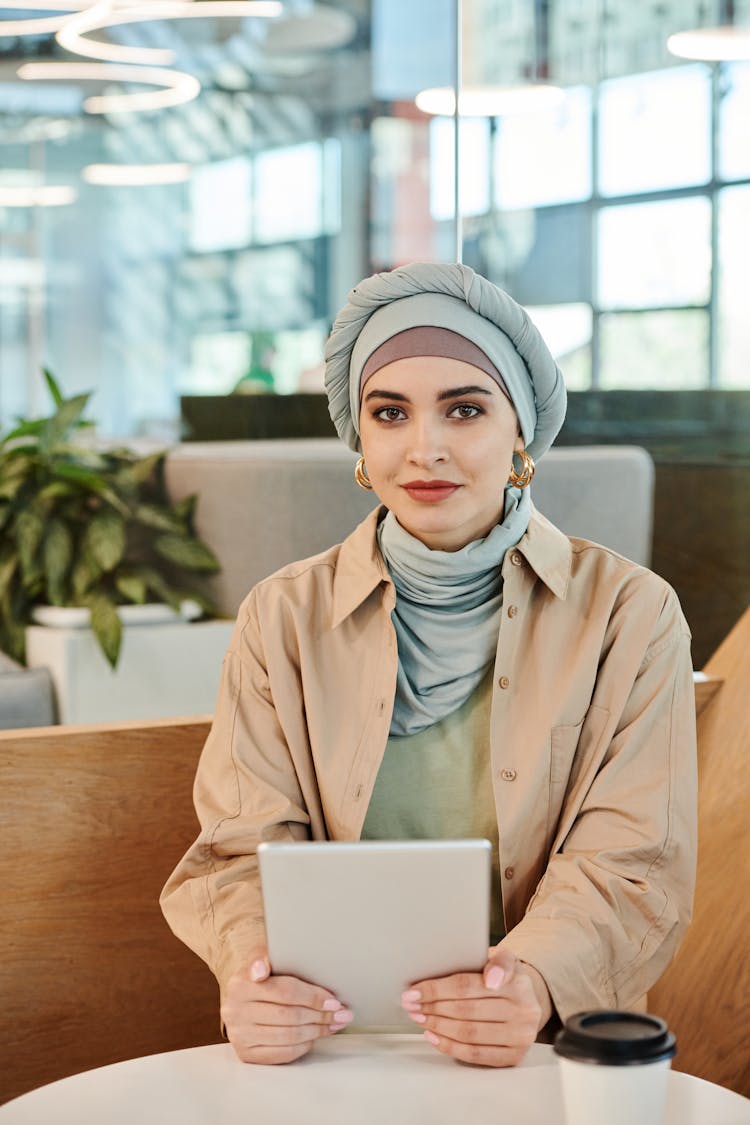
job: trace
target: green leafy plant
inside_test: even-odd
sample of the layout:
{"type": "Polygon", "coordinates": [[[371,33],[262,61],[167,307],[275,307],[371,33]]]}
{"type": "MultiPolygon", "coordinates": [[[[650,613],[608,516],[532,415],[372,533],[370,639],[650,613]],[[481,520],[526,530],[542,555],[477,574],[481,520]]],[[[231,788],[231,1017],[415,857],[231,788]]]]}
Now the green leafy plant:
{"type": "Polygon", "coordinates": [[[50,371],[43,372],[56,409],[48,418],[21,420],[0,439],[0,648],[19,661],[25,660],[25,631],[36,605],[82,606],[90,609],[92,628],[109,663],[116,667],[121,643],[121,624],[117,605],[164,602],[177,611],[187,597],[197,602],[207,614],[214,611],[201,586],[200,577],[220,569],[214,554],[194,533],[195,495],[171,504],[164,481],[165,450],[141,457],[128,448],[102,449],[73,440],[76,433],[92,424],[82,418],[90,394],[65,398],[50,371]]]}

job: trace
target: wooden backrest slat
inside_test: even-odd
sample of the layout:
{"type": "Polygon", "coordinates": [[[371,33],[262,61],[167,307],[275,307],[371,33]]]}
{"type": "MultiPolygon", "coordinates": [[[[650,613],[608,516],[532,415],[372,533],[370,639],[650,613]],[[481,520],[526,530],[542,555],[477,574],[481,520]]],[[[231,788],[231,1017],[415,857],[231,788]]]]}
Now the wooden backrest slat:
{"type": "Polygon", "coordinates": [[[649,1009],[665,1018],[677,1035],[678,1047],[675,1067],[750,1096],[750,863],[750,613],[749,608],[705,667],[706,674],[724,682],[698,718],[699,788],[699,852],[695,907],[692,925],[674,962],[649,995],[649,1009]]]}
{"type": "Polygon", "coordinates": [[[208,719],[6,732],[0,738],[0,783],[3,845],[0,851],[0,886],[4,889],[0,918],[0,1058],[0,1101],[75,1072],[131,1057],[219,1040],[217,985],[207,968],[170,933],[157,904],[161,886],[198,828],[190,797],[196,764],[208,730],[208,719]]]}

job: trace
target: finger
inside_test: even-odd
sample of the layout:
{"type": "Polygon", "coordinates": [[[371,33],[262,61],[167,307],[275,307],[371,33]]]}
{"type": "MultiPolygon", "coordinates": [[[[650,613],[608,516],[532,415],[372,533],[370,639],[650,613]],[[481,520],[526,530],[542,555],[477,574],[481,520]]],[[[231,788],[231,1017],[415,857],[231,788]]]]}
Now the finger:
{"type": "Polygon", "coordinates": [[[233,1044],[235,1052],[240,1060],[246,1063],[253,1063],[261,1065],[283,1065],[294,1061],[307,1054],[314,1044],[314,1039],[308,1043],[285,1047],[247,1046],[240,1044],[233,1044]]]}
{"type": "Polygon", "coordinates": [[[258,945],[249,951],[245,963],[246,967],[244,972],[240,974],[249,980],[257,983],[265,980],[271,975],[271,969],[266,948],[262,945],[258,945]]]}
{"type": "Polygon", "coordinates": [[[491,952],[483,971],[483,979],[485,988],[491,991],[497,991],[511,982],[515,975],[518,962],[514,954],[507,948],[497,947],[491,952]]]}
{"type": "Polygon", "coordinates": [[[501,1022],[483,1022],[458,1020],[442,1017],[427,1016],[421,1025],[424,1031],[429,1031],[438,1036],[464,1045],[521,1048],[525,1049],[535,1040],[536,1026],[533,1019],[519,1019],[501,1022]]]}
{"type": "Polygon", "coordinates": [[[416,983],[403,993],[401,998],[403,1006],[419,1008],[429,1003],[456,999],[478,999],[487,995],[482,975],[478,973],[459,973],[449,976],[421,981],[416,983]]]}
{"type": "Polygon", "coordinates": [[[282,1047],[297,1046],[301,1044],[313,1042],[317,1039],[330,1034],[330,1029],[321,1025],[299,1025],[295,1026],[279,1025],[246,1025],[236,1030],[233,1038],[248,1047],[265,1047],[277,1046],[282,1047]]]}
{"type": "MultiPolygon", "coordinates": [[[[265,1001],[250,1000],[243,1005],[243,1015],[246,1020],[255,1024],[274,1026],[329,1026],[338,1012],[316,1010],[301,1006],[286,1005],[265,1001]]],[[[346,1011],[340,1007],[339,1012],[346,1011]]]]}
{"type": "Polygon", "coordinates": [[[437,1034],[429,1030],[424,1033],[424,1038],[440,1052],[461,1062],[477,1066],[496,1067],[510,1067],[520,1064],[530,1045],[524,1047],[516,1046],[497,1046],[481,1044],[469,1044],[458,1042],[446,1036],[437,1034]]]}
{"type": "Polygon", "coordinates": [[[518,1004],[513,998],[502,996],[491,996],[485,993],[482,997],[476,999],[446,1000],[423,1003],[419,1006],[419,1010],[407,1013],[414,1016],[418,1015],[449,1018],[454,1020],[495,1023],[501,1023],[513,1020],[518,1012],[518,1004]]]}
{"type": "Polygon", "coordinates": [[[263,1001],[283,1005],[304,1007],[316,1011],[338,1011],[345,1006],[328,990],[290,976],[271,976],[263,981],[256,982],[249,980],[247,976],[232,978],[232,995],[241,1001],[263,1001]]]}

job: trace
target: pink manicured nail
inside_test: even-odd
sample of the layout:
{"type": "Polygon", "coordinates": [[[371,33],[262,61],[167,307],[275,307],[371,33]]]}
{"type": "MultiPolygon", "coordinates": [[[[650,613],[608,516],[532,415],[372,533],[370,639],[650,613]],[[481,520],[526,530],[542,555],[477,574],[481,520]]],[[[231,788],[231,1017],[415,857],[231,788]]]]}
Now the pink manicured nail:
{"type": "Polygon", "coordinates": [[[259,981],[264,979],[268,976],[266,962],[262,960],[257,960],[252,965],[250,971],[250,977],[252,981],[259,981]]]}
{"type": "Polygon", "coordinates": [[[485,986],[491,990],[496,990],[500,988],[505,977],[504,971],[499,966],[492,966],[487,972],[485,976],[485,986]]]}
{"type": "Polygon", "coordinates": [[[408,1011],[409,1018],[420,1024],[424,1024],[427,1017],[423,1014],[419,1012],[408,1011]]]}
{"type": "Polygon", "coordinates": [[[416,989],[411,989],[403,992],[401,996],[402,1004],[412,1004],[421,1001],[422,997],[420,991],[416,989]]]}
{"type": "Polygon", "coordinates": [[[328,999],[324,1001],[323,1008],[324,1011],[330,1011],[334,1012],[339,1011],[342,1007],[341,1003],[335,999],[328,999]]]}
{"type": "Polygon", "coordinates": [[[347,1009],[342,1009],[335,1012],[333,1016],[333,1023],[342,1026],[346,1025],[352,1022],[353,1018],[353,1013],[347,1009]]]}
{"type": "Polygon", "coordinates": [[[432,1032],[428,1030],[423,1032],[423,1037],[430,1043],[435,1046],[439,1045],[440,1041],[438,1037],[432,1032]]]}

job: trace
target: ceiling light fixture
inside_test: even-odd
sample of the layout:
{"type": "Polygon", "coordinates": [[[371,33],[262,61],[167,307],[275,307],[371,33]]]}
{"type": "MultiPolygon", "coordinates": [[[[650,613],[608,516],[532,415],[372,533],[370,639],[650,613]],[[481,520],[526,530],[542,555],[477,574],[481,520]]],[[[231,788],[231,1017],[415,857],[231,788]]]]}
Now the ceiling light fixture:
{"type": "Polygon", "coordinates": [[[84,168],[82,172],[83,179],[91,184],[105,186],[135,186],[162,185],[183,183],[189,180],[192,172],[191,165],[182,163],[136,165],[116,164],[93,164],[84,168]]]}
{"type": "MultiPolygon", "coordinates": [[[[525,85],[470,87],[461,89],[458,101],[459,116],[468,117],[492,117],[525,112],[540,111],[558,106],[564,97],[564,91],[558,87],[543,83],[534,83],[525,85]]],[[[455,112],[455,93],[452,87],[436,87],[421,91],[415,98],[416,105],[422,112],[437,116],[453,116],[455,112]]]]}
{"type": "Polygon", "coordinates": [[[13,0],[13,2],[0,5],[0,9],[6,9],[50,12],[60,10],[61,15],[16,19],[0,19],[0,37],[51,34],[61,29],[67,20],[83,9],[88,9],[99,0],[13,0]]]}
{"type": "Polygon", "coordinates": [[[737,61],[750,60],[750,28],[726,25],[679,32],[667,37],[667,48],[671,54],[682,58],[699,61],[737,61]]]}
{"type": "Polygon", "coordinates": [[[153,110],[180,105],[195,99],[201,92],[200,82],[192,74],[168,69],[89,63],[44,62],[23,64],[16,72],[18,77],[25,80],[60,81],[70,80],[133,83],[159,86],[163,89],[131,94],[100,95],[87,98],[83,103],[84,110],[91,114],[98,114],[153,110]]]}
{"type": "Polygon", "coordinates": [[[67,186],[50,186],[0,187],[0,207],[14,208],[44,206],[61,206],[73,203],[77,197],[77,193],[74,188],[67,186]]]}
{"type": "Polygon", "coordinates": [[[157,65],[169,65],[175,61],[175,52],[165,49],[122,46],[88,38],[87,33],[132,23],[161,20],[176,20],[190,18],[233,18],[252,17],[273,19],[282,15],[283,9],[281,0],[164,0],[129,3],[125,6],[115,8],[110,0],[99,0],[92,8],[69,18],[57,36],[58,43],[70,52],[86,57],[107,61],[157,65]]]}

